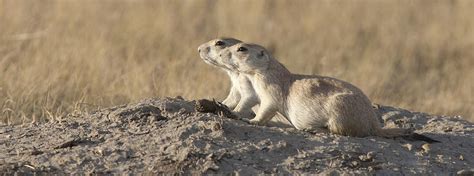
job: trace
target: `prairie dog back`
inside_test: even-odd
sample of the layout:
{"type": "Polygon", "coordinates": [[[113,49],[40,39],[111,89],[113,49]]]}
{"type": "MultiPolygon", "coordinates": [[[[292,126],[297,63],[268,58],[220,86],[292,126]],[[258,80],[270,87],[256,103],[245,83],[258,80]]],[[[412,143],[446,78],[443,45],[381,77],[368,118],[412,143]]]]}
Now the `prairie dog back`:
{"type": "Polygon", "coordinates": [[[269,54],[265,48],[255,44],[239,43],[221,51],[220,56],[230,65],[241,73],[248,75],[251,79],[255,90],[260,100],[260,107],[254,119],[250,120],[250,123],[262,125],[269,121],[277,112],[283,115],[298,129],[305,130],[309,130],[326,127],[332,133],[344,135],[361,137],[375,135],[386,137],[403,136],[407,136],[408,130],[402,129],[382,129],[369,99],[362,91],[352,84],[333,78],[314,75],[303,75],[293,74],[269,54]]]}

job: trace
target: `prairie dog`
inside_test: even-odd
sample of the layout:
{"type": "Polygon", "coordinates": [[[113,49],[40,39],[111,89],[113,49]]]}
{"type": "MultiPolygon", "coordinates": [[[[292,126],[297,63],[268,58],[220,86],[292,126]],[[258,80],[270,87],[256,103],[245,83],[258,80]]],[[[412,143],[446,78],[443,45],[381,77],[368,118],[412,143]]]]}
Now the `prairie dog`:
{"type": "Polygon", "coordinates": [[[231,70],[224,66],[219,60],[215,59],[218,55],[219,52],[223,49],[241,42],[242,41],[232,38],[219,38],[212,40],[203,44],[198,47],[198,51],[200,55],[204,62],[208,64],[219,68],[225,71],[229,77],[231,81],[231,88],[228,96],[224,99],[222,103],[229,107],[230,109],[234,109],[238,104],[241,98],[241,95],[239,81],[239,73],[231,70]]]}
{"type": "MultiPolygon", "coordinates": [[[[250,76],[245,74],[241,74],[236,70],[230,69],[220,57],[218,53],[224,49],[239,43],[242,41],[232,38],[218,38],[202,44],[198,47],[198,51],[202,59],[208,64],[223,69],[227,73],[231,80],[232,85],[229,94],[223,103],[231,109],[240,117],[250,118],[254,116],[252,109],[252,107],[256,106],[259,102],[258,97],[251,83],[250,76]]],[[[292,126],[290,124],[284,117],[280,116],[272,120],[271,126],[290,127],[292,126]]]]}
{"type": "Polygon", "coordinates": [[[376,136],[391,137],[402,136],[407,135],[410,131],[403,129],[382,129],[369,99],[361,90],[351,84],[334,78],[312,75],[303,75],[293,74],[269,54],[265,48],[256,44],[238,43],[221,51],[219,55],[225,65],[238,71],[242,74],[248,75],[260,101],[260,106],[255,117],[248,122],[255,124],[262,125],[267,122],[278,112],[287,118],[295,128],[302,130],[313,130],[327,127],[330,132],[342,135],[362,137],[376,135],[376,136]]]}

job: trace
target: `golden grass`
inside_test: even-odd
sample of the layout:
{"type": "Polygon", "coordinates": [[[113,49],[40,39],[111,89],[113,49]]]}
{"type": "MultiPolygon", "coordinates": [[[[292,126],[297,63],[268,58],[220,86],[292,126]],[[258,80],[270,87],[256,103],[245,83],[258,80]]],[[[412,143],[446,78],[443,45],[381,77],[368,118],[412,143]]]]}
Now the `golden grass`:
{"type": "Polygon", "coordinates": [[[295,73],[326,75],[346,80],[360,87],[374,102],[437,114],[461,115],[474,121],[474,83],[474,2],[469,0],[434,1],[392,0],[385,1],[369,0],[347,1],[340,0],[294,1],[254,1],[250,0],[220,1],[152,1],[112,0],[56,1],[0,0],[0,121],[7,123],[52,120],[82,111],[133,101],[147,97],[180,95],[186,98],[224,98],[229,87],[228,78],[220,71],[201,61],[196,51],[197,45],[219,36],[228,36],[264,45],[272,51],[278,59],[295,73]]]}

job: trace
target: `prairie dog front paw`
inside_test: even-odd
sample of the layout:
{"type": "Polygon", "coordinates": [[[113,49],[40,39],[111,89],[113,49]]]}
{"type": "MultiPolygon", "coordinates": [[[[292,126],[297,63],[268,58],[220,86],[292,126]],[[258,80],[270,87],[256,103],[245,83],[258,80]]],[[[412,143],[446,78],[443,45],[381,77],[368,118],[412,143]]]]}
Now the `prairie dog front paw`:
{"type": "Polygon", "coordinates": [[[259,125],[263,125],[263,123],[259,120],[258,120],[255,118],[254,118],[250,120],[249,121],[250,124],[259,125]]]}
{"type": "Polygon", "coordinates": [[[250,124],[257,125],[264,125],[260,122],[262,121],[256,120],[255,118],[251,119],[243,118],[241,120],[250,124]]]}
{"type": "Polygon", "coordinates": [[[255,113],[252,111],[245,111],[241,112],[235,112],[233,113],[239,117],[239,118],[246,119],[251,119],[255,117],[255,113]]]}

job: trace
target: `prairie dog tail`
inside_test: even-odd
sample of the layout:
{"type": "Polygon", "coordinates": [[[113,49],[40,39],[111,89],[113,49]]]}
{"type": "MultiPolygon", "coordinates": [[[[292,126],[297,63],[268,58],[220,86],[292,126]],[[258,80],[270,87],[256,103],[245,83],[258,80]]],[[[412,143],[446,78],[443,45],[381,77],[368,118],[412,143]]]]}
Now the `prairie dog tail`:
{"type": "Polygon", "coordinates": [[[435,140],[423,135],[415,133],[408,129],[394,128],[390,128],[386,129],[380,128],[377,133],[377,136],[388,138],[393,138],[400,137],[407,140],[414,141],[419,140],[424,141],[429,143],[433,143],[440,142],[440,141],[435,140]]]}

